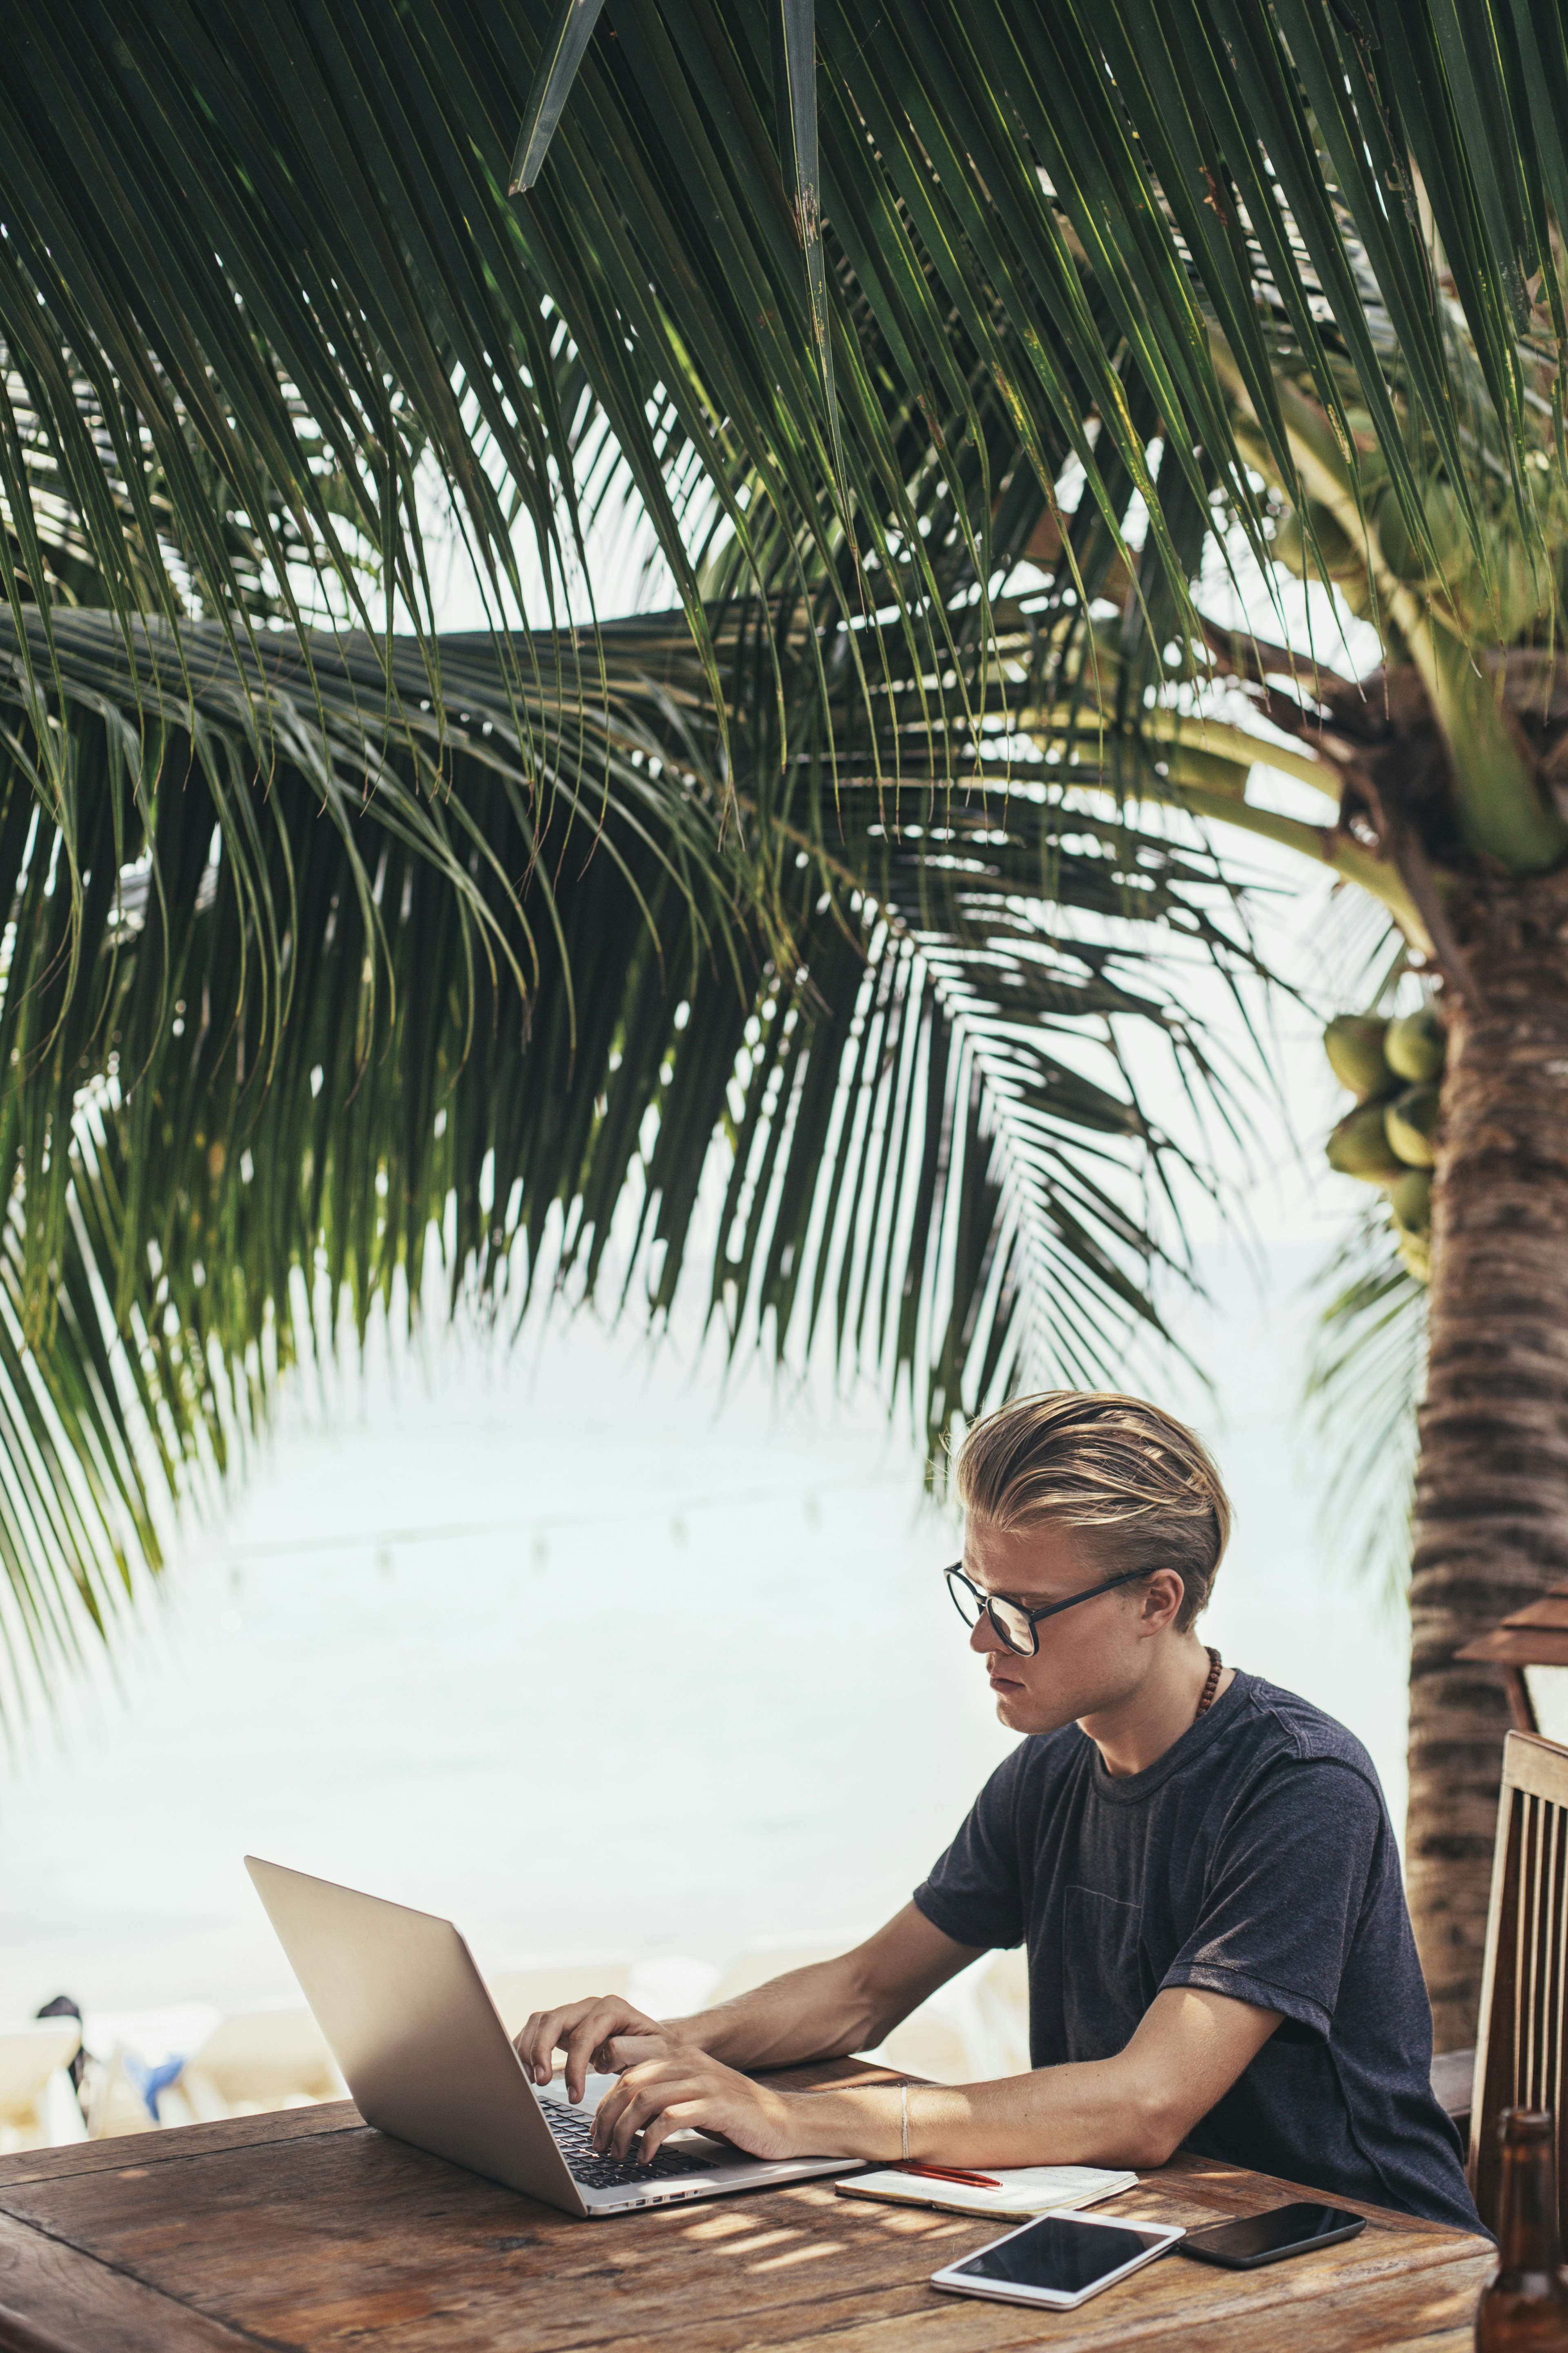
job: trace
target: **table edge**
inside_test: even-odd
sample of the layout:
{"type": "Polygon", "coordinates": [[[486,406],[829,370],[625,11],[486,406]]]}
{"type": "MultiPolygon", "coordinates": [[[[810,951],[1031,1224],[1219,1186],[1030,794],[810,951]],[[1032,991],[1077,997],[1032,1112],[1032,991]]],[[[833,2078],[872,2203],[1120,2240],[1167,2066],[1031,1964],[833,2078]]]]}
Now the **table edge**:
{"type": "Polygon", "coordinates": [[[0,2198],[9,2187],[72,2178],[85,2174],[182,2162],[353,2129],[369,2129],[351,2099],[319,2103],[309,2108],[286,2108],[207,2123],[167,2127],[14,2152],[0,2158],[0,2198]]]}

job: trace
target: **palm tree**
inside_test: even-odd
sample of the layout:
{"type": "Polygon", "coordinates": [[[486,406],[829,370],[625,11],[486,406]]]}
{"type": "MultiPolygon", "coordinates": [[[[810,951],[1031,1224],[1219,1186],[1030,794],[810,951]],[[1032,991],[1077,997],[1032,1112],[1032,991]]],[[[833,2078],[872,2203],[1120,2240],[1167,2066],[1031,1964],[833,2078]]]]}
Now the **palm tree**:
{"type": "Polygon", "coordinates": [[[1178,1145],[1145,1112],[1121,1043],[1142,1026],[1168,1041],[1195,1089],[1216,1078],[1166,958],[1184,934],[1237,976],[1253,965],[1227,842],[1263,839],[1370,894],[1447,1022],[1413,1595],[1410,1889],[1443,2047],[1472,2023],[1503,1706],[1491,1677],[1451,1663],[1465,1636],[1564,1572],[1561,1091],[1561,576],[1568,34],[1529,0],[1140,0],[877,12],[847,0],[636,0],[360,13],[333,0],[129,2],[0,33],[0,325],[6,351],[0,478],[11,534],[15,957],[37,977],[5,998],[16,1058],[13,1282],[21,1333],[91,1293],[106,1368],[52,1407],[48,1440],[134,1490],[108,1388],[131,1333],[153,1445],[229,1427],[207,1367],[257,1379],[295,1267],[322,1263],[360,1302],[420,1253],[431,1208],[456,1194],[458,1270],[599,1264],[611,1204],[636,1176],[662,1303],[678,1276],[708,1137],[724,1128],[732,1168],[710,1280],[717,1312],[786,1345],[825,1317],[940,1430],[1016,1377],[1082,1377],[1159,1316],[1152,1286],[1170,1233],[1127,1182],[1137,1153],[1179,1210],[1178,1145]],[[520,522],[556,609],[598,509],[640,513],[680,614],[614,630],[521,635],[520,522]],[[480,649],[435,636],[420,512],[434,488],[458,515],[499,625],[480,649]],[[1321,662],[1279,584],[1289,568],[1332,585],[1381,634],[1378,667],[1349,681],[1321,662]],[[1266,613],[1214,610],[1246,564],[1261,565],[1266,613]],[[138,864],[158,927],[126,911],[138,864]],[[1268,774],[1321,797],[1303,818],[1268,774]]]}

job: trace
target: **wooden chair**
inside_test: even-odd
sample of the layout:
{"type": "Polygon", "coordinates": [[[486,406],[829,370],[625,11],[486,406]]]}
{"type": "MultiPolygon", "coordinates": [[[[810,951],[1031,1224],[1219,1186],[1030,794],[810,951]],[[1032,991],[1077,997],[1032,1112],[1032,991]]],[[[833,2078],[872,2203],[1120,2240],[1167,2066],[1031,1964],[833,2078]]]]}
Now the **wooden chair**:
{"type": "Polygon", "coordinates": [[[1523,1671],[1528,1667],[1568,1667],[1568,1585],[1561,1584],[1508,1616],[1494,1628],[1455,1652],[1457,1660],[1489,1663],[1498,1668],[1503,1683],[1512,1725],[1516,1730],[1537,1734],[1541,1729],[1523,1671]]]}
{"type": "Polygon", "coordinates": [[[1568,1749],[1534,1734],[1513,1731],[1506,1736],[1490,1895],[1473,2089],[1469,2179],[1482,2220],[1496,2228],[1500,2167],[1497,2125],[1505,2107],[1551,2108],[1556,2117],[1558,2195],[1568,2227],[1568,2182],[1563,2116],[1565,1976],[1568,1972],[1568,1749]]]}

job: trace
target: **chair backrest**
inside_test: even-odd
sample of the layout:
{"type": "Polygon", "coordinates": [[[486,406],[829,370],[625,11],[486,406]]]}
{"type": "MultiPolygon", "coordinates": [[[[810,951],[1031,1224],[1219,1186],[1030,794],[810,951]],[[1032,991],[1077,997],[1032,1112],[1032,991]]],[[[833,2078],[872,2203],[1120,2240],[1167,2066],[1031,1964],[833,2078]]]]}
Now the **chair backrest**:
{"type": "Polygon", "coordinates": [[[1559,2196],[1568,2231],[1568,2168],[1564,2162],[1564,1997],[1568,1961],[1568,1748],[1532,1734],[1511,1731],[1506,1736],[1488,1925],[1472,2103],[1469,2179],[1482,2220],[1496,2229],[1500,2169],[1498,2121],[1506,2107],[1550,2108],[1556,2117],[1559,2196]]]}
{"type": "Polygon", "coordinates": [[[80,2044],[80,2029],[76,2019],[56,2019],[25,2024],[13,2032],[0,2033],[0,2120],[30,2120],[53,2073],[69,2063],[80,2044]]]}
{"type": "Polygon", "coordinates": [[[279,2005],[225,2016],[188,2062],[188,2071],[212,2084],[226,2103],[257,2103],[265,2108],[291,2094],[341,2099],[347,2092],[326,2040],[309,2009],[279,2005]]]}

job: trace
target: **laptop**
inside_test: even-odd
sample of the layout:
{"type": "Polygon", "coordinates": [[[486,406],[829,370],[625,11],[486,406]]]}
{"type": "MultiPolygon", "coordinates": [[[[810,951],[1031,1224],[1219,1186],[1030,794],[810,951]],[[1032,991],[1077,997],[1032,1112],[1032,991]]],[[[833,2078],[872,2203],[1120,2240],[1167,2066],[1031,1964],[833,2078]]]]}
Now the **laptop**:
{"type": "Polygon", "coordinates": [[[594,2107],[614,2078],[591,2078],[583,2105],[572,2107],[558,2079],[547,2089],[536,2087],[522,2066],[465,1940],[451,1922],[248,1855],[245,1864],[363,2120],[382,2131],[580,2218],[595,2218],[859,2169],[854,2159],[757,2160],[698,2132],[673,2133],[645,2167],[595,2151],[589,2136],[594,2107]]]}

